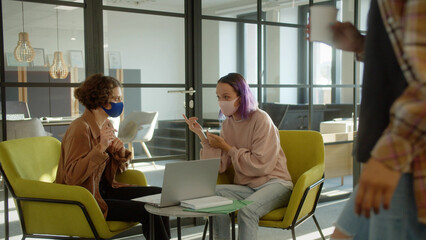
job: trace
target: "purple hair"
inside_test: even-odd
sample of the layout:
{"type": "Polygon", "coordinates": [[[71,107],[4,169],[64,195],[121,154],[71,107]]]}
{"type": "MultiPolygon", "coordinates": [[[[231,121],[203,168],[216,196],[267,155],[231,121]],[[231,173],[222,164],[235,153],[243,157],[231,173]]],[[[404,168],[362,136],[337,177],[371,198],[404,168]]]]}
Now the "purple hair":
{"type": "MultiPolygon", "coordinates": [[[[257,110],[258,103],[255,99],[250,89],[243,76],[237,73],[229,73],[228,75],[224,76],[218,80],[218,83],[224,83],[228,84],[233,87],[237,94],[240,98],[240,105],[236,112],[240,114],[242,119],[247,119],[252,111],[257,110]]],[[[222,112],[218,113],[221,117],[223,116],[222,112]]]]}

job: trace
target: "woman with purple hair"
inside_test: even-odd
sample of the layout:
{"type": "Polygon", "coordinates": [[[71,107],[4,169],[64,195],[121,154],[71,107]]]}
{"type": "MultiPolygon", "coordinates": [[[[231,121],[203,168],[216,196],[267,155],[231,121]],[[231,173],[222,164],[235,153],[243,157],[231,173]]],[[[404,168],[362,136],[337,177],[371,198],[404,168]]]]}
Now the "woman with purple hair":
{"type": "MultiPolygon", "coordinates": [[[[207,139],[204,135],[196,117],[186,119],[189,129],[199,136],[203,147],[201,151],[201,159],[221,157],[220,168],[219,172],[222,173],[233,167],[235,173],[234,178],[234,184],[217,185],[216,191],[217,195],[237,200],[249,200],[254,202],[238,211],[238,231],[239,239],[249,240],[257,239],[258,223],[260,218],[272,210],[287,205],[290,197],[293,186],[290,175],[287,168],[285,155],[281,147],[279,133],[268,114],[257,107],[257,103],[244,78],[239,73],[231,73],[219,79],[216,89],[220,110],[220,114],[226,117],[222,125],[220,136],[215,135],[207,132],[207,139]]],[[[214,229],[215,239],[230,239],[230,220],[227,215],[214,217],[214,229]]]]}

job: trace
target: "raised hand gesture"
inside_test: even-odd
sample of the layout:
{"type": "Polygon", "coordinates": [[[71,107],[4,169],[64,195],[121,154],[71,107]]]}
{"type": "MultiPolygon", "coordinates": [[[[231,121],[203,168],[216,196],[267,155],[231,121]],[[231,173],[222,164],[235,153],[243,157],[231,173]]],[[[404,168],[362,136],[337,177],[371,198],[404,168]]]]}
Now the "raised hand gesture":
{"type": "Polygon", "coordinates": [[[196,117],[190,117],[189,119],[183,114],[185,121],[188,125],[189,129],[193,132],[198,135],[200,139],[204,139],[206,138],[203,132],[203,129],[201,125],[197,122],[198,118],[196,117]]]}
{"type": "Polygon", "coordinates": [[[115,133],[116,130],[114,129],[109,121],[110,120],[106,120],[104,124],[102,126],[100,130],[100,138],[99,147],[102,152],[105,152],[106,150],[112,143],[116,138],[115,133]]]}

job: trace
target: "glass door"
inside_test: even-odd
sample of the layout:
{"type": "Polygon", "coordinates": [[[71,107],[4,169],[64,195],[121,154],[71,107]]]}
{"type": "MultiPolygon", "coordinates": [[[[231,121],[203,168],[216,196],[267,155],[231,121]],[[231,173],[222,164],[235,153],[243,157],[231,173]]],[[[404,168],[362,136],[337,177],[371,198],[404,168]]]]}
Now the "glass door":
{"type": "Polygon", "coordinates": [[[123,93],[125,105],[122,116],[114,120],[119,135],[132,138],[133,151],[135,155],[134,162],[153,162],[163,160],[189,160],[187,128],[182,116],[187,113],[188,78],[186,72],[186,48],[184,0],[174,1],[172,5],[169,1],[136,1],[118,1],[103,0],[103,7],[104,73],[117,78],[123,85],[124,89],[123,93]],[[153,126],[150,133],[150,122],[141,123],[140,118],[132,120],[130,116],[132,112],[145,113],[156,112],[157,116],[152,122],[153,126]]]}

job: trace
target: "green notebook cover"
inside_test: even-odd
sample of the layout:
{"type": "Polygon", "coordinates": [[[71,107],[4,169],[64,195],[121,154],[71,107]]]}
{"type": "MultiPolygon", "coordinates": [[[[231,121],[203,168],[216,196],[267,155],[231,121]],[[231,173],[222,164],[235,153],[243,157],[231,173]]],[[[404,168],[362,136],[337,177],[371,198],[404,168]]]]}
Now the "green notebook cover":
{"type": "Polygon", "coordinates": [[[238,210],[252,203],[253,203],[253,201],[243,200],[233,200],[233,204],[231,204],[220,206],[208,208],[198,209],[197,210],[193,209],[185,208],[184,211],[197,212],[211,213],[224,214],[228,214],[238,210]]]}

